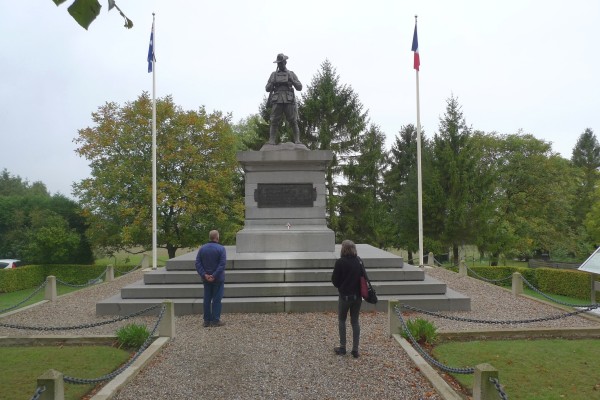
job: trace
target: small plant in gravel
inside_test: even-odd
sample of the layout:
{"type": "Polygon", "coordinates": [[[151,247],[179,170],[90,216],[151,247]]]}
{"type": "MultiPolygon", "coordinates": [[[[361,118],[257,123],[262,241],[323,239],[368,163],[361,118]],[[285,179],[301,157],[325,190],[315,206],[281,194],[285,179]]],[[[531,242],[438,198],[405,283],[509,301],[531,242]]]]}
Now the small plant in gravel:
{"type": "MultiPolygon", "coordinates": [[[[420,318],[415,318],[417,319],[407,320],[406,323],[407,327],[414,339],[420,344],[434,344],[437,339],[437,327],[431,322],[427,320],[420,318]]],[[[408,339],[408,335],[406,331],[402,330],[401,335],[406,339],[408,339]]]]}
{"type": "Polygon", "coordinates": [[[150,334],[146,326],[139,324],[129,324],[120,328],[116,331],[117,339],[119,344],[118,348],[123,348],[135,350],[139,349],[147,339],[150,334]]]}

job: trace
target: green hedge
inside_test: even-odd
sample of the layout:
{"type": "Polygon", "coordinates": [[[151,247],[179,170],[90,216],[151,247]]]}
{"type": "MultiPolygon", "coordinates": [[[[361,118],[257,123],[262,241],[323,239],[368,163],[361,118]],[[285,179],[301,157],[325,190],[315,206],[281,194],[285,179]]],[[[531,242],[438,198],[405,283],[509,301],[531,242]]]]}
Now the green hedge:
{"type": "MultiPolygon", "coordinates": [[[[493,267],[489,266],[468,267],[478,275],[487,279],[492,280],[501,279],[511,275],[515,272],[519,272],[530,284],[542,292],[548,294],[562,295],[579,299],[589,299],[591,288],[590,275],[584,272],[572,270],[551,268],[535,268],[517,267],[497,266],[493,267]]],[[[495,283],[496,285],[509,287],[512,285],[512,279],[495,283]]],[[[458,267],[451,267],[450,270],[458,272],[458,267]]],[[[600,281],[600,276],[596,276],[596,280],[600,281]]],[[[529,288],[525,284],[523,288],[529,288]]]]}
{"type": "Polygon", "coordinates": [[[98,277],[106,268],[105,266],[85,265],[30,265],[12,269],[6,269],[0,270],[0,293],[11,292],[30,288],[34,288],[42,284],[48,276],[52,275],[65,282],[79,285],[88,283],[89,281],[98,277]]]}
{"type": "Polygon", "coordinates": [[[541,291],[545,293],[551,293],[581,299],[590,299],[591,286],[590,275],[584,272],[571,270],[565,270],[549,268],[537,268],[536,270],[538,285],[535,286],[541,291]]]}

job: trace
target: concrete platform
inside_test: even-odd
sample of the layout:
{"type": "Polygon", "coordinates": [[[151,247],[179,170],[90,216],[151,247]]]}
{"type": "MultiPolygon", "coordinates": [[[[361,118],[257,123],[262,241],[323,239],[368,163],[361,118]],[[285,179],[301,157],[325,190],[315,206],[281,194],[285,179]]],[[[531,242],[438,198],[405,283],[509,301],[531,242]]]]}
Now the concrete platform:
{"type": "MultiPolygon", "coordinates": [[[[337,310],[337,292],[331,283],[331,274],[340,249],[338,244],[335,252],[237,253],[235,247],[227,246],[228,256],[223,312],[256,312],[260,313],[283,312],[320,312],[337,310]]],[[[470,299],[447,288],[445,284],[426,275],[422,269],[404,263],[401,257],[362,243],[357,248],[380,300],[377,305],[363,304],[363,310],[387,311],[387,300],[398,300],[413,306],[433,311],[470,310],[470,299]]],[[[168,260],[166,268],[146,272],[143,279],[123,288],[120,294],[103,300],[96,305],[97,315],[127,315],[168,299],[174,300],[175,314],[202,314],[203,286],[195,270],[196,251],[168,260]]]]}

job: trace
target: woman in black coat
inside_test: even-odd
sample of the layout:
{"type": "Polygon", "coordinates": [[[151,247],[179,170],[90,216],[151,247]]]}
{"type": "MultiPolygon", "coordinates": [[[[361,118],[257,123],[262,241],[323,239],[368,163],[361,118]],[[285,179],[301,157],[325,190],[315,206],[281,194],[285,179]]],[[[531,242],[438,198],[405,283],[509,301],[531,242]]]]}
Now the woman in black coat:
{"type": "Polygon", "coordinates": [[[362,298],[360,294],[360,278],[363,274],[363,268],[354,243],[350,240],[344,240],[342,244],[340,257],[335,264],[332,276],[332,283],[337,288],[339,293],[338,306],[338,320],[339,328],[340,346],[334,348],[334,352],[339,355],[346,355],[346,320],[349,311],[353,335],[352,349],[351,354],[356,358],[360,357],[358,352],[360,335],[359,314],[362,302],[362,298]]]}

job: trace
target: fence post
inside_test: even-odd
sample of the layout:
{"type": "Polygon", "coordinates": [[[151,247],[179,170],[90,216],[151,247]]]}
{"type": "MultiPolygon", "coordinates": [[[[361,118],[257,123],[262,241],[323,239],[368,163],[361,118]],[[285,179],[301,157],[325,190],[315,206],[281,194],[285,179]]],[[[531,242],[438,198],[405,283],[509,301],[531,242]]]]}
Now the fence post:
{"type": "Polygon", "coordinates": [[[520,273],[516,272],[512,274],[512,294],[515,296],[521,295],[524,293],[523,289],[523,285],[522,276],[520,273]]]}
{"type": "Polygon", "coordinates": [[[40,394],[39,400],[64,400],[64,384],[63,375],[61,372],[51,369],[43,374],[37,378],[37,383],[38,387],[45,387],[45,391],[40,394]]]}
{"type": "Polygon", "coordinates": [[[107,266],[106,277],[106,281],[109,282],[113,281],[114,279],[114,267],[112,264],[107,266]]]}
{"type": "Polygon", "coordinates": [[[141,264],[142,269],[145,269],[149,267],[150,265],[150,258],[145,252],[142,257],[141,264]]]}
{"type": "Polygon", "coordinates": [[[498,393],[494,384],[490,380],[490,378],[498,379],[498,370],[491,365],[486,363],[475,366],[473,385],[473,400],[487,400],[498,399],[498,393]]]}
{"type": "Polygon", "coordinates": [[[55,276],[48,276],[47,278],[47,282],[45,288],[45,300],[52,301],[52,302],[56,301],[57,297],[56,278],[55,276]]]}
{"type": "Polygon", "coordinates": [[[463,276],[468,276],[467,267],[467,266],[464,259],[461,259],[459,265],[459,275],[465,277],[463,276]]]}
{"type": "Polygon", "coordinates": [[[165,311],[158,327],[159,331],[159,337],[166,337],[175,338],[175,325],[174,304],[172,300],[164,300],[163,303],[166,306],[165,311]]]}
{"type": "Polygon", "coordinates": [[[435,266],[434,255],[432,252],[429,252],[428,257],[428,266],[432,266],[433,267],[435,266]]]}
{"type": "Polygon", "coordinates": [[[399,300],[388,300],[388,333],[390,338],[394,334],[402,333],[401,330],[401,325],[398,317],[395,311],[395,307],[400,305],[399,300]]]}

